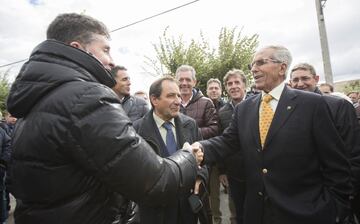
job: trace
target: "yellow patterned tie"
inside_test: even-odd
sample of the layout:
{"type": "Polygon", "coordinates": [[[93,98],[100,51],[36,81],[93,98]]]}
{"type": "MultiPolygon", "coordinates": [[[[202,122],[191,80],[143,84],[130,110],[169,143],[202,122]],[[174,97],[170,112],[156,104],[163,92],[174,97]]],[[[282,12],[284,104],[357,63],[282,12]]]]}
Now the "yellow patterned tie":
{"type": "Polygon", "coordinates": [[[271,123],[274,115],[274,113],[270,105],[270,102],[273,97],[271,95],[267,94],[266,93],[263,97],[261,105],[261,110],[259,126],[261,143],[262,147],[264,146],[265,140],[271,123]]]}

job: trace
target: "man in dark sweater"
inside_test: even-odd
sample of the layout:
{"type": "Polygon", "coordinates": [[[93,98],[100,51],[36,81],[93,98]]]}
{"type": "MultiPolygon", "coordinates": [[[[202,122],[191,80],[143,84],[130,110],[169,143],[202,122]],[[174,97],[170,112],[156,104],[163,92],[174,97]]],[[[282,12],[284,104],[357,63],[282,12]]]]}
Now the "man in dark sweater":
{"type": "Polygon", "coordinates": [[[112,88],[114,91],[119,97],[121,101],[122,107],[130,119],[133,122],[143,117],[149,110],[147,103],[144,99],[130,95],[130,88],[131,84],[130,77],[127,72],[126,68],[122,66],[114,66],[116,67],[112,68],[111,73],[113,77],[116,81],[116,85],[112,88]]]}
{"type": "MultiPolygon", "coordinates": [[[[229,187],[230,191],[230,198],[233,202],[235,206],[236,222],[238,224],[243,224],[243,211],[245,195],[245,177],[244,170],[243,157],[241,153],[237,152],[236,154],[229,157],[222,162],[224,163],[219,163],[220,180],[222,184],[229,187]]],[[[244,73],[242,70],[234,69],[227,72],[223,80],[224,85],[229,97],[229,101],[220,109],[219,114],[220,131],[221,133],[229,126],[234,110],[235,106],[244,100],[245,96],[246,88],[246,78],[244,73]]]]}

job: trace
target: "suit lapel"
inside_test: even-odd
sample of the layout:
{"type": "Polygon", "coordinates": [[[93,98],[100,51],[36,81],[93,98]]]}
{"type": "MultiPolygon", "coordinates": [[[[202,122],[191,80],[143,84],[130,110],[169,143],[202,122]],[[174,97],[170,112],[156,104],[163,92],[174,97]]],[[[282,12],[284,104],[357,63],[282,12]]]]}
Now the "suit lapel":
{"type": "Polygon", "coordinates": [[[268,134],[266,138],[265,144],[264,148],[268,145],[279,130],[285,123],[295,109],[296,108],[296,104],[295,100],[296,96],[297,96],[295,92],[285,87],[283,91],[276,109],[268,134]]]}
{"type": "Polygon", "coordinates": [[[182,149],[184,142],[184,137],[183,132],[184,134],[183,122],[181,122],[180,118],[180,114],[179,116],[174,118],[176,133],[177,137],[176,141],[177,140],[178,149],[182,149]]]}
{"type": "Polygon", "coordinates": [[[147,113],[143,119],[142,124],[142,128],[139,134],[147,141],[152,144],[153,148],[156,153],[157,154],[163,157],[169,156],[168,155],[165,143],[162,139],[158,128],[157,127],[155,120],[153,118],[153,112],[151,109],[151,111],[147,113]],[[149,130],[155,130],[153,131],[147,131],[149,130]]]}
{"type": "Polygon", "coordinates": [[[253,138],[256,144],[256,146],[261,148],[260,136],[259,131],[259,110],[261,99],[261,94],[258,94],[257,96],[252,99],[248,99],[253,101],[252,104],[252,105],[249,109],[250,120],[249,123],[252,127],[251,129],[252,131],[253,138]]]}

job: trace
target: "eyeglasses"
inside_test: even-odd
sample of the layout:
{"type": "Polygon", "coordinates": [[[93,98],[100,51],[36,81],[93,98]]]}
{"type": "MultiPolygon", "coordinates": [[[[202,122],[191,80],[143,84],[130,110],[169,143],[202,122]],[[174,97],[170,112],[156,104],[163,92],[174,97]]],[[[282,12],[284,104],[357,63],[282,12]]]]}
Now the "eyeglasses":
{"type": "Polygon", "coordinates": [[[260,66],[261,66],[270,62],[277,63],[282,63],[284,62],[275,59],[267,58],[263,58],[265,59],[260,59],[252,62],[252,63],[248,65],[250,71],[252,68],[252,67],[256,66],[255,65],[259,67],[260,66]]]}
{"type": "Polygon", "coordinates": [[[291,82],[296,83],[298,83],[301,79],[301,82],[306,82],[311,80],[313,78],[306,76],[302,76],[304,77],[295,78],[291,79],[291,82]]]}

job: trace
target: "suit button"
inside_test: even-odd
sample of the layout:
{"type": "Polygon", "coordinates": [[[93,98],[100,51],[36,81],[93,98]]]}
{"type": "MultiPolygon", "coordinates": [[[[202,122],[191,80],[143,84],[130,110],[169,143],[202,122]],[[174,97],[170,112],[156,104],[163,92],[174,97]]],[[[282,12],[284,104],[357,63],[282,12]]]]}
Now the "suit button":
{"type": "Polygon", "coordinates": [[[269,172],[268,171],[265,167],[262,171],[264,175],[265,174],[269,172]]]}
{"type": "Polygon", "coordinates": [[[255,150],[260,153],[262,150],[258,148],[255,150]]]}
{"type": "Polygon", "coordinates": [[[259,197],[260,196],[263,196],[263,193],[262,192],[258,192],[259,197]]]}

